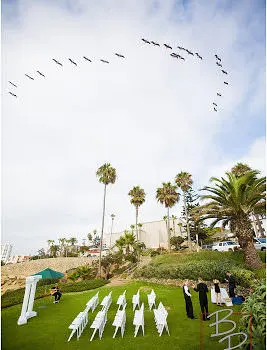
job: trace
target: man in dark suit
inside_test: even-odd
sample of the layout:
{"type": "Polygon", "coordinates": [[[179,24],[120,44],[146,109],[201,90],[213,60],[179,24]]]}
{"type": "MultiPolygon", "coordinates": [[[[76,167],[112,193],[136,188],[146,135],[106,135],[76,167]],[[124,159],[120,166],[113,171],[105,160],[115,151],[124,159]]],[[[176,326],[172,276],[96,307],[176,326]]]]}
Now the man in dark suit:
{"type": "Polygon", "coordinates": [[[193,307],[191,299],[191,295],[189,289],[189,281],[190,280],[186,279],[182,288],[183,288],[183,292],[186,305],[186,309],[187,317],[193,319],[195,319],[193,312],[193,307]]]}
{"type": "Polygon", "coordinates": [[[229,271],[227,271],[226,274],[227,278],[226,276],[226,281],[228,282],[229,290],[229,294],[230,298],[235,297],[235,293],[234,289],[236,288],[235,279],[229,271]]]}
{"type": "Polygon", "coordinates": [[[208,288],[201,278],[198,278],[198,283],[196,287],[194,285],[193,287],[195,291],[199,293],[199,301],[201,309],[202,315],[202,319],[203,321],[207,320],[208,312],[208,297],[207,299],[208,288]]]}

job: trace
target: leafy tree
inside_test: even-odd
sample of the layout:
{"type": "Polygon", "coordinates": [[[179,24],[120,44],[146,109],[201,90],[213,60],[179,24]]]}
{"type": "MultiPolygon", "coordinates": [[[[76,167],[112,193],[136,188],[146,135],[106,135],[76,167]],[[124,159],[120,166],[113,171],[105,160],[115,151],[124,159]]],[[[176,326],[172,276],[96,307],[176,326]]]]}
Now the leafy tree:
{"type": "Polygon", "coordinates": [[[188,241],[190,251],[192,249],[190,233],[189,220],[187,208],[186,203],[186,192],[192,187],[193,183],[192,176],[190,173],[183,171],[176,175],[175,180],[176,183],[178,187],[182,190],[183,194],[184,204],[186,220],[187,229],[188,241]]]}
{"type": "Polygon", "coordinates": [[[252,170],[247,164],[241,163],[237,163],[231,170],[232,173],[237,177],[243,176],[243,175],[252,170]]]}
{"type": "Polygon", "coordinates": [[[106,193],[106,188],[108,184],[114,184],[116,180],[116,169],[112,167],[110,163],[106,163],[103,165],[97,170],[96,175],[98,178],[99,182],[104,184],[104,194],[103,207],[102,224],[101,231],[100,244],[99,265],[99,275],[101,278],[101,267],[102,247],[103,238],[104,226],[105,209],[106,193]]]}
{"type": "Polygon", "coordinates": [[[46,257],[46,254],[44,248],[42,248],[38,250],[38,255],[40,259],[41,257],[41,259],[46,257]]]}
{"type": "Polygon", "coordinates": [[[176,251],[177,250],[178,250],[183,242],[184,242],[184,238],[183,238],[180,236],[174,236],[170,238],[170,242],[171,246],[174,246],[176,251]]]}
{"type": "Polygon", "coordinates": [[[170,252],[170,224],[169,209],[175,205],[179,200],[179,194],[176,192],[177,186],[171,184],[171,182],[165,183],[163,182],[161,187],[157,189],[156,195],[156,199],[162,204],[164,204],[167,209],[167,224],[168,244],[168,249],[170,252]]]}
{"type": "Polygon", "coordinates": [[[145,201],[145,197],[146,195],[143,189],[138,186],[134,186],[129,192],[128,195],[131,197],[130,202],[135,206],[136,212],[136,222],[135,226],[136,230],[136,238],[138,241],[138,216],[139,208],[145,201]]]}
{"type": "Polygon", "coordinates": [[[258,171],[252,170],[237,178],[233,173],[226,173],[226,178],[212,178],[211,181],[214,185],[213,187],[207,186],[202,189],[209,193],[201,197],[209,202],[195,209],[195,214],[197,219],[202,220],[213,219],[211,226],[214,227],[218,222],[222,221],[223,227],[229,224],[231,231],[235,233],[238,239],[240,246],[244,250],[245,262],[249,267],[256,268],[262,265],[253,243],[253,232],[251,224],[250,216],[255,209],[262,212],[266,211],[266,177],[257,178],[258,171]]]}

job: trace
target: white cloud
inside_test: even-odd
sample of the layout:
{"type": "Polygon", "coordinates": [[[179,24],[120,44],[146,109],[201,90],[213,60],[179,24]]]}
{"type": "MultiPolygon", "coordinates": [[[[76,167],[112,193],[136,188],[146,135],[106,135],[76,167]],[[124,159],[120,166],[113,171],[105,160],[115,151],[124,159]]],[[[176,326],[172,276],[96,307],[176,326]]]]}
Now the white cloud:
{"type": "MultiPolygon", "coordinates": [[[[47,239],[73,235],[81,239],[88,231],[101,226],[103,186],[96,179],[95,172],[99,166],[108,160],[118,171],[118,182],[108,188],[106,230],[109,231],[111,213],[117,214],[113,229],[119,231],[134,222],[134,210],[129,203],[128,192],[133,185],[141,185],[147,193],[147,200],[140,211],[140,221],[148,221],[161,218],[165,213],[165,209],[155,201],[155,191],[162,181],[171,181],[180,170],[188,170],[193,174],[197,188],[203,185],[218,164],[227,163],[236,160],[213,144],[224,126],[233,121],[235,111],[246,100],[252,78],[262,70],[262,58],[257,56],[252,60],[248,60],[252,52],[261,53],[263,44],[254,43],[251,31],[256,31],[255,22],[257,15],[252,16],[253,27],[243,20],[246,13],[239,7],[225,16],[225,12],[215,6],[204,7],[195,1],[190,4],[191,14],[185,11],[181,1],[177,6],[177,12],[172,12],[174,1],[160,1],[156,10],[152,1],[143,3],[110,1],[94,2],[81,1],[70,2],[71,11],[50,2],[42,3],[28,0],[19,6],[20,22],[5,22],[3,34],[3,238],[13,242],[18,252],[32,252],[43,245],[47,239]],[[181,62],[170,57],[167,49],[143,44],[140,37],[146,37],[162,43],[166,42],[175,47],[180,44],[201,54],[203,62],[184,53],[186,61],[181,62]],[[223,86],[221,73],[217,69],[214,58],[217,51],[229,73],[230,87],[223,86]],[[14,99],[4,92],[12,90],[8,79],[18,84],[18,98],[14,99]],[[218,103],[219,112],[214,114],[211,105],[215,98],[218,103]],[[121,60],[114,56],[115,51],[124,54],[127,59],[121,60]],[[65,65],[61,68],[52,62],[52,57],[57,59],[65,65]],[[35,81],[29,81],[23,73],[34,75],[35,81]],[[37,68],[46,75],[45,79],[36,75],[37,68]],[[239,43],[244,41],[246,36],[246,45],[241,52],[239,43]],[[69,57],[78,63],[78,68],[68,62],[69,57]],[[110,64],[100,63],[99,58],[108,59],[110,64]],[[93,64],[83,60],[84,55],[92,59],[93,64]],[[218,90],[224,95],[221,99],[215,97],[218,90]]],[[[263,88],[260,80],[254,86],[252,103],[265,104],[260,92],[263,88]]],[[[252,150],[247,152],[255,164],[261,163],[264,154],[252,150]]],[[[173,209],[178,213],[179,207],[173,209]]]]}

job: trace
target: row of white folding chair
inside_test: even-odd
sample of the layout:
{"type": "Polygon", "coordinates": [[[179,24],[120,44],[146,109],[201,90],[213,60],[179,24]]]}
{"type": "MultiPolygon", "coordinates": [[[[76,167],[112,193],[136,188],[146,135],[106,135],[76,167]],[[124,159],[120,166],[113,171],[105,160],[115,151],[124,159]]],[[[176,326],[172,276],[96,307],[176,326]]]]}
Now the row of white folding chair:
{"type": "Polygon", "coordinates": [[[112,302],[112,290],[108,295],[104,297],[100,305],[102,306],[102,311],[106,308],[108,310],[112,302]]]}
{"type": "Polygon", "coordinates": [[[143,332],[143,337],[144,335],[144,303],[142,303],[141,308],[139,310],[135,310],[134,318],[133,323],[133,324],[135,327],[134,337],[136,337],[137,334],[140,327],[141,327],[143,332]]]}
{"type": "Polygon", "coordinates": [[[157,330],[159,334],[159,336],[161,336],[164,329],[165,328],[168,334],[169,335],[170,335],[168,327],[167,320],[168,313],[161,302],[160,301],[158,308],[153,310],[154,312],[154,318],[156,325],[157,330]]]}
{"type": "Polygon", "coordinates": [[[124,308],[124,306],[126,303],[126,298],[125,293],[126,295],[126,291],[125,289],[124,293],[119,296],[116,304],[118,305],[118,311],[122,305],[122,308],[124,308]]]}
{"type": "Polygon", "coordinates": [[[149,309],[150,309],[150,311],[153,306],[156,307],[156,302],[155,304],[156,299],[156,295],[153,289],[150,294],[147,295],[148,299],[149,309]]]}
{"type": "Polygon", "coordinates": [[[125,309],[127,304],[125,303],[122,310],[119,310],[118,308],[116,315],[112,324],[115,328],[116,327],[113,337],[114,339],[116,335],[119,328],[121,328],[121,336],[123,337],[125,329],[126,319],[126,313],[125,309]]]}
{"type": "Polygon", "coordinates": [[[133,295],[132,300],[133,307],[133,311],[134,311],[137,305],[138,305],[138,306],[140,310],[140,290],[138,290],[137,294],[133,295]]]}
{"type": "Polygon", "coordinates": [[[90,341],[92,341],[96,332],[99,331],[99,338],[101,339],[107,320],[107,314],[108,308],[104,306],[103,305],[103,309],[97,313],[97,314],[93,322],[90,327],[90,328],[94,329],[93,333],[90,339],[90,341]]]}
{"type": "Polygon", "coordinates": [[[99,292],[97,292],[94,297],[93,297],[88,301],[86,305],[87,305],[85,310],[88,312],[90,311],[91,308],[92,312],[94,312],[94,311],[98,305],[99,303],[99,297],[98,299],[99,292]]]}
{"type": "Polygon", "coordinates": [[[72,331],[68,339],[68,343],[70,340],[76,331],[77,333],[77,340],[79,340],[79,338],[81,335],[88,322],[88,314],[86,310],[83,310],[85,311],[79,313],[75,319],[73,320],[71,324],[68,328],[73,330],[72,331]]]}

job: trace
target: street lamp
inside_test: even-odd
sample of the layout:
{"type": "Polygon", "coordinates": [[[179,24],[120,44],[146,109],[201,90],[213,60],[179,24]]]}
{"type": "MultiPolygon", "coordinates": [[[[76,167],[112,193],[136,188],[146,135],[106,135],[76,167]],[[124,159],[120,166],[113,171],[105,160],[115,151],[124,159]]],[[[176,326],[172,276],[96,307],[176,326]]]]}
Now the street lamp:
{"type": "Polygon", "coordinates": [[[110,241],[110,245],[109,249],[111,249],[111,240],[112,234],[113,224],[115,216],[114,214],[111,214],[112,222],[111,226],[110,241]]]}

